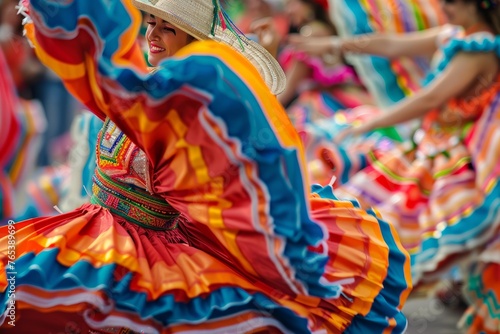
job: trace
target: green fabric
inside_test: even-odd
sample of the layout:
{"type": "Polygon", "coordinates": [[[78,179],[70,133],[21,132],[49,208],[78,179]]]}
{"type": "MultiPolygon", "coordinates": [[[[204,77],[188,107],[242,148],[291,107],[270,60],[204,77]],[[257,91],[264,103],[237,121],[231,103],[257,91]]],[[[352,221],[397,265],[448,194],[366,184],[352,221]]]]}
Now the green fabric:
{"type": "Polygon", "coordinates": [[[395,127],[386,127],[388,128],[383,128],[373,131],[393,140],[399,142],[403,142],[403,139],[398,132],[395,127]]]}

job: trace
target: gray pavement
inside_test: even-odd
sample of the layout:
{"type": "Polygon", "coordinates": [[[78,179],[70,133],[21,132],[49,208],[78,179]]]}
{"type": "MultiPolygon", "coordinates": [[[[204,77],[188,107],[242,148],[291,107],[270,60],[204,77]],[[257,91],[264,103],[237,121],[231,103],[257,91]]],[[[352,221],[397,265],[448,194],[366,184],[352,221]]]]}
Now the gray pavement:
{"type": "Polygon", "coordinates": [[[409,324],[406,334],[459,334],[462,332],[457,328],[457,324],[465,310],[465,308],[457,305],[451,306],[445,306],[442,302],[437,299],[431,298],[413,298],[408,300],[403,310],[408,319],[409,324]]]}

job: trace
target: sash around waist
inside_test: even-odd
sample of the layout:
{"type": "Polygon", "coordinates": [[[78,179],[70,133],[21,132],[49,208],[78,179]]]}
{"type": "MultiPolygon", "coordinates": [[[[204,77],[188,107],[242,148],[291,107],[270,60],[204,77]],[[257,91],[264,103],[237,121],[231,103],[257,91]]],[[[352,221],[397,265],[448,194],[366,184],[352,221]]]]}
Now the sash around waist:
{"type": "Polygon", "coordinates": [[[139,225],[146,228],[158,230],[171,230],[177,228],[177,219],[181,213],[177,211],[162,198],[150,194],[144,190],[114,180],[104,173],[97,167],[93,179],[91,203],[99,205],[106,208],[112,212],[128,221],[139,225]]]}

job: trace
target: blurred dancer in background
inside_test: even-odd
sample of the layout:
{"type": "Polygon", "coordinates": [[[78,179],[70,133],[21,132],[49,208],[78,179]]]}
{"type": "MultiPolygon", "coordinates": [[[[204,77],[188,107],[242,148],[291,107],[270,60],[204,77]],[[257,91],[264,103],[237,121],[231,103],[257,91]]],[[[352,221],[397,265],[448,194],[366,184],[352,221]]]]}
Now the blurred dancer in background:
{"type": "MultiPolygon", "coordinates": [[[[324,130],[319,124],[322,120],[327,119],[335,115],[340,111],[345,111],[361,105],[373,104],[373,100],[361,83],[353,67],[347,64],[343,56],[316,55],[312,56],[289,47],[286,39],[281,39],[272,20],[268,19],[262,19],[254,23],[252,30],[259,36],[259,40],[270,52],[275,54],[284,69],[287,76],[287,83],[285,91],[277,97],[284,106],[297,131],[300,133],[306,149],[306,158],[309,162],[314,160],[314,138],[325,134],[324,130]]],[[[305,0],[286,1],[285,11],[291,23],[290,32],[294,32],[305,38],[310,38],[336,35],[336,29],[329,17],[329,1],[305,0]]],[[[329,182],[321,171],[318,173],[312,164],[308,164],[308,169],[311,180],[315,183],[325,184],[329,182]]]]}
{"type": "MultiPolygon", "coordinates": [[[[327,38],[312,40],[295,40],[298,50],[315,54],[346,52],[370,53],[388,57],[408,55],[434,57],[435,70],[429,76],[425,87],[378,117],[370,119],[358,126],[351,127],[336,136],[337,144],[350,135],[358,135],[377,128],[389,126],[417,118],[422,118],[422,124],[410,141],[390,150],[376,149],[367,153],[369,166],[355,175],[335,193],[344,198],[356,198],[365,206],[375,206],[383,216],[394,224],[400,233],[403,243],[412,256],[412,271],[415,282],[435,280],[460,258],[489,244],[472,271],[472,279],[467,280],[475,302],[465,325],[470,326],[469,333],[482,331],[495,333],[499,331],[498,313],[493,305],[498,305],[498,291],[492,279],[492,274],[498,270],[498,262],[490,255],[498,253],[498,230],[500,223],[500,189],[499,148],[497,138],[500,134],[500,9],[497,1],[456,0],[443,2],[443,9],[452,25],[407,35],[375,35],[354,39],[327,38]]],[[[339,162],[327,146],[321,156],[322,161],[332,169],[339,162]]]]}

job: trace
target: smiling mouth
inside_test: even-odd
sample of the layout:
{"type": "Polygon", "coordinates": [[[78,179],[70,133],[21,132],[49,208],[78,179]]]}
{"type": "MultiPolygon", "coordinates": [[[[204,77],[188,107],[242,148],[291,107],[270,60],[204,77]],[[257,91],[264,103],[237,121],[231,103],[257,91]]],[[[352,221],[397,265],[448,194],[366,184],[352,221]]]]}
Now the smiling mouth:
{"type": "Polygon", "coordinates": [[[157,53],[164,52],[166,49],[155,46],[150,46],[150,52],[153,53],[157,53]]]}

